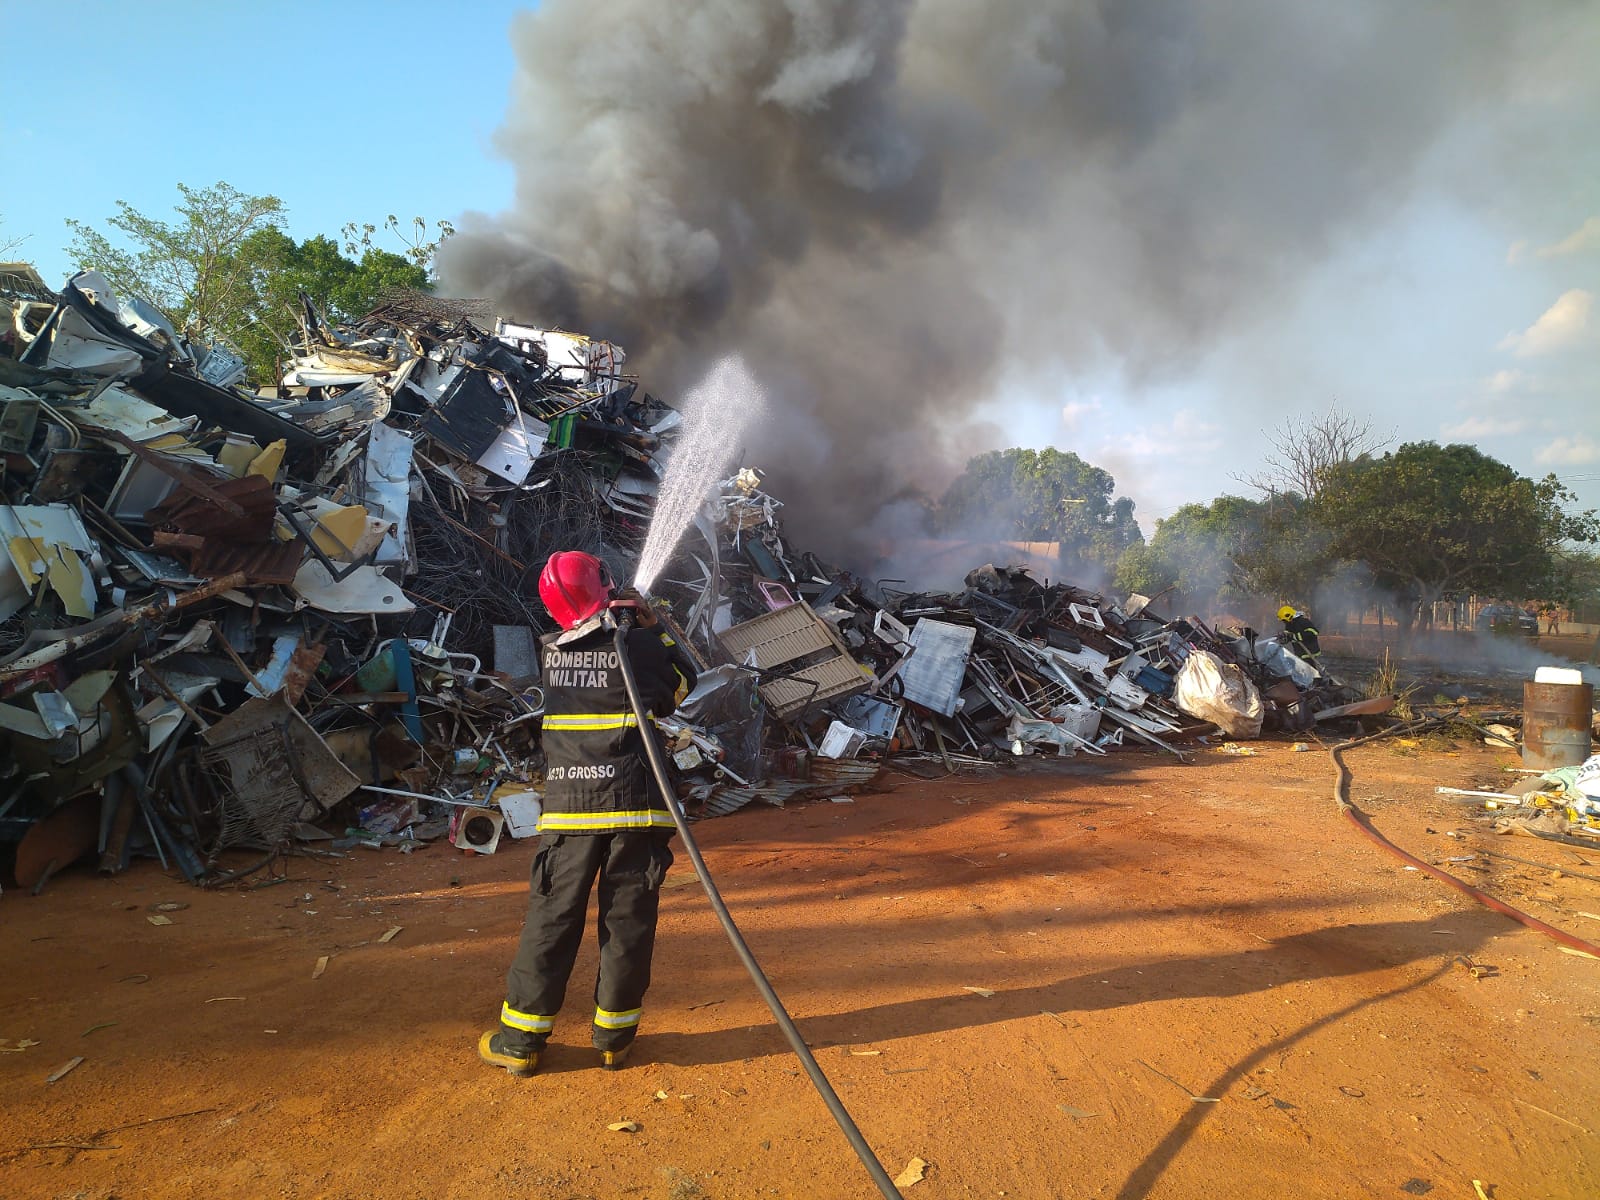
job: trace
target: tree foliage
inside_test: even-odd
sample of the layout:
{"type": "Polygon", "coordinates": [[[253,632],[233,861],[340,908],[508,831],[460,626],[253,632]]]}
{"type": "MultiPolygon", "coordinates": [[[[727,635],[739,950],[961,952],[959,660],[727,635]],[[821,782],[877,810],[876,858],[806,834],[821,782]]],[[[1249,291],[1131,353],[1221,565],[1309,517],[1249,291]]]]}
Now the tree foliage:
{"type": "Polygon", "coordinates": [[[372,309],[383,294],[394,287],[424,288],[429,284],[425,268],[396,253],[368,247],[357,262],[345,256],[332,238],[319,235],[297,243],[277,229],[264,229],[252,236],[240,252],[252,270],[250,295],[230,331],[230,339],[245,356],[258,380],[277,379],[278,365],[297,330],[300,293],[308,295],[321,311],[335,321],[356,319],[372,309]]]}
{"type": "MultiPolygon", "coordinates": [[[[431,233],[427,222],[420,216],[413,217],[409,225],[403,224],[394,214],[386,216],[384,227],[403,248],[400,253],[407,261],[424,270],[431,280],[436,252],[443,241],[455,233],[452,222],[442,220],[435,222],[431,233]]],[[[359,259],[377,248],[373,240],[379,228],[372,224],[349,222],[341,228],[345,252],[350,258],[359,259]]]]}
{"type": "Polygon", "coordinates": [[[304,292],[333,320],[353,320],[371,309],[383,293],[394,287],[427,288],[433,256],[441,239],[454,231],[447,222],[437,222],[438,237],[429,240],[427,222],[415,217],[408,232],[393,215],[384,225],[399,240],[399,253],[373,244],[377,226],[344,226],[345,246],[322,234],[297,243],[282,230],[286,212],[277,197],[248,195],[223,182],[201,190],[178,184],[181,200],[171,221],[150,217],[119,200],[118,214],[107,221],[117,240],[79,221],[67,221],[75,236],[68,252],[80,267],[100,270],[118,291],[150,299],[192,338],[225,342],[240,350],[257,382],[276,382],[281,362],[297,328],[300,292],[304,292]]]}
{"type": "Polygon", "coordinates": [[[1565,545],[1558,551],[1548,585],[1542,597],[1555,603],[1576,607],[1600,601],[1600,555],[1565,545]]]}
{"type": "Polygon", "coordinates": [[[1536,482],[1471,446],[1408,443],[1378,459],[1367,455],[1329,470],[1312,505],[1313,514],[1329,533],[1331,551],[1342,559],[1367,565],[1377,583],[1405,601],[1409,612],[1451,593],[1540,596],[1559,584],[1565,545],[1596,541],[1600,532],[1594,513],[1570,514],[1566,507],[1576,498],[1552,475],[1536,482]]]}
{"type": "Polygon", "coordinates": [[[1147,546],[1130,548],[1117,563],[1117,586],[1149,596],[1172,590],[1191,611],[1212,611],[1258,600],[1310,603],[1319,581],[1330,566],[1328,539],[1309,519],[1307,500],[1291,493],[1259,501],[1226,494],[1206,504],[1189,504],[1159,522],[1147,546]]]}
{"type": "Polygon", "coordinates": [[[284,207],[276,196],[251,196],[221,182],[209,188],[192,188],[180,183],[176,220],[167,221],[141,213],[125,201],[117,201],[118,212],[107,223],[122,236],[118,241],[78,220],[66,220],[75,237],[66,251],[81,268],[101,271],[117,291],[139,295],[157,305],[187,336],[204,339],[228,338],[237,318],[253,298],[251,260],[242,252],[250,238],[258,232],[282,228],[284,207]]]}
{"type": "Polygon", "coordinates": [[[1115,481],[1111,475],[1069,451],[1014,448],[983,453],[970,459],[963,473],[947,488],[939,507],[939,525],[947,533],[1025,541],[1060,542],[1063,559],[1097,564],[1109,573],[1126,547],[1143,542],[1130,498],[1113,496],[1115,481]]]}

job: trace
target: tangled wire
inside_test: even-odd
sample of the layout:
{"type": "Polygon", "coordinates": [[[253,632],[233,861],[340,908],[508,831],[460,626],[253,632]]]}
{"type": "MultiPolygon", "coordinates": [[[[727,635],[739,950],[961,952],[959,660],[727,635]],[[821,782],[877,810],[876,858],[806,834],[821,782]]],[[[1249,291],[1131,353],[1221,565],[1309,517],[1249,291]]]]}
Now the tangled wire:
{"type": "Polygon", "coordinates": [[[425,472],[426,487],[411,507],[410,523],[416,560],[416,572],[405,586],[413,598],[452,612],[450,647],[487,657],[493,648],[493,625],[520,625],[545,631],[554,628],[537,597],[537,577],[549,555],[558,550],[583,550],[605,560],[617,579],[630,578],[645,531],[643,523],[614,512],[602,498],[607,473],[594,455],[570,451],[546,455],[523,486],[495,492],[490,499],[467,498],[438,472],[425,472]]]}

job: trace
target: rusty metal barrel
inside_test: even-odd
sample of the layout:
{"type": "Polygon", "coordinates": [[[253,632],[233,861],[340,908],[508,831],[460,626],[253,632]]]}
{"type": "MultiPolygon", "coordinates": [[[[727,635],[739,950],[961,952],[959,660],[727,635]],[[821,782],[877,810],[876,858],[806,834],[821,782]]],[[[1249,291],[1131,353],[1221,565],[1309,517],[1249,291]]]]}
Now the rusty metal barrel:
{"type": "Polygon", "coordinates": [[[1582,764],[1590,755],[1594,692],[1591,684],[1525,682],[1523,691],[1522,758],[1525,767],[1544,770],[1582,764]]]}

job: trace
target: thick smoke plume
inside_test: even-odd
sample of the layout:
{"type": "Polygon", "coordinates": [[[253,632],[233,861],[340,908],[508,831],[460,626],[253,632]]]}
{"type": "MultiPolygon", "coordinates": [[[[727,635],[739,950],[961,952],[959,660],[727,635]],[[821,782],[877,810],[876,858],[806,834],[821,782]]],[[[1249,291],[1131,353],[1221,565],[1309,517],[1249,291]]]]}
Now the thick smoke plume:
{"type": "Polygon", "coordinates": [[[878,513],[904,512],[905,497],[939,492],[972,452],[1011,443],[1003,429],[975,423],[973,412],[1009,388],[1048,398],[1052,374],[1111,364],[1143,380],[1182,368],[1217,335],[1279,305],[1346,234],[1386,218],[1407,196],[1430,147],[1530,71],[1529,57],[1584,6],[1484,5],[1170,3],[1159,0],[548,0],[512,27],[520,67],[500,144],[518,170],[514,210],[468,221],[439,253],[445,284],[457,293],[492,296],[509,314],[613,337],[651,384],[670,397],[726,353],[740,351],[769,390],[771,414],[743,449],[745,460],[770,470],[796,533],[823,551],[849,555],[871,544],[878,513]]]}

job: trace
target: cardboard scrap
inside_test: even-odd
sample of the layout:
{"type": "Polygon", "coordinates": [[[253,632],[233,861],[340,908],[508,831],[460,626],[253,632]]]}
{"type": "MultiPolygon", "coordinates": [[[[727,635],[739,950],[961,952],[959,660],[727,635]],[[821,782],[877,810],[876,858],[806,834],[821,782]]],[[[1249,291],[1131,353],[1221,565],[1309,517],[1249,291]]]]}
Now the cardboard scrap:
{"type": "Polygon", "coordinates": [[[901,1173],[893,1181],[896,1187],[905,1188],[923,1180],[925,1170],[929,1164],[919,1157],[913,1157],[901,1173]]]}

